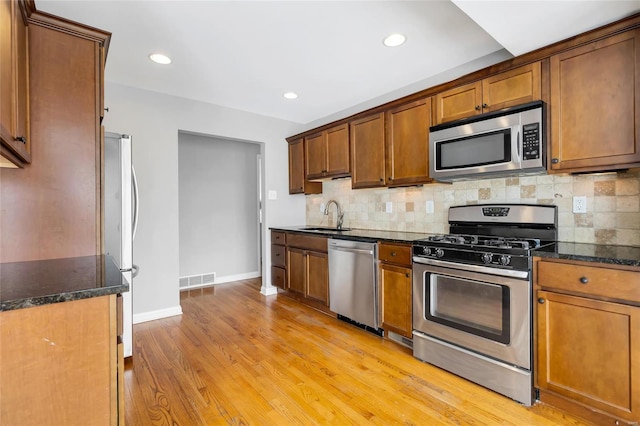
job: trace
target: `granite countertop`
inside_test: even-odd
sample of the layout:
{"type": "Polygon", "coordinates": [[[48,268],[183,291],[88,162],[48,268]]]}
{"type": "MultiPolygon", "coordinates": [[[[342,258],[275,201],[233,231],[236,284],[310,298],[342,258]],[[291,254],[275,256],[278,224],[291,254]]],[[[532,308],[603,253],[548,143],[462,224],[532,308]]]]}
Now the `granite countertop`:
{"type": "Polygon", "coordinates": [[[632,246],[624,246],[602,245],[581,243],[563,242],[556,243],[555,251],[534,251],[534,255],[540,257],[595,262],[600,263],[640,267],[640,247],[632,246]]]}
{"type": "Polygon", "coordinates": [[[338,239],[370,242],[383,241],[397,243],[411,243],[415,241],[423,239],[437,234],[396,231],[392,231],[365,229],[349,228],[343,231],[339,231],[329,228],[318,230],[320,228],[310,225],[306,226],[302,225],[301,226],[281,227],[270,227],[271,230],[300,233],[308,235],[314,235],[338,239]]]}
{"type": "Polygon", "coordinates": [[[92,256],[8,263],[0,263],[0,311],[5,311],[18,309],[120,293],[129,291],[129,284],[110,256],[99,255],[92,256]]]}

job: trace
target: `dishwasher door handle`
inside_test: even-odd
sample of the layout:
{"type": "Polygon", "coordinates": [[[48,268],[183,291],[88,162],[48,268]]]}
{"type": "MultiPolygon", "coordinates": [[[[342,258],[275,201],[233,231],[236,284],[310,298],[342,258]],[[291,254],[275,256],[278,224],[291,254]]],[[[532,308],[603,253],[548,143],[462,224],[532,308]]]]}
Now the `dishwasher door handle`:
{"type": "Polygon", "coordinates": [[[351,248],[347,248],[336,246],[332,246],[328,248],[331,252],[333,250],[347,252],[352,253],[363,254],[374,255],[374,251],[372,250],[358,249],[351,248]]]}

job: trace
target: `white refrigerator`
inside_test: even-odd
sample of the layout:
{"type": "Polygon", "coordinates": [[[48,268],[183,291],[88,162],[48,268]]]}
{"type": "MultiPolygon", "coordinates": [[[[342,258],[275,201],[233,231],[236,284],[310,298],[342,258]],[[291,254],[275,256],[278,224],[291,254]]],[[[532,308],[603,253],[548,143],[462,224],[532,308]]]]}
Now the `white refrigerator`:
{"type": "Polygon", "coordinates": [[[137,183],[132,163],[131,136],[116,133],[106,132],[104,140],[104,235],[105,253],[113,258],[129,283],[130,288],[128,292],[123,293],[123,334],[124,356],[129,358],[132,354],[132,298],[134,291],[134,279],[138,272],[138,266],[133,264],[133,241],[136,233],[138,213],[138,198],[137,183]]]}

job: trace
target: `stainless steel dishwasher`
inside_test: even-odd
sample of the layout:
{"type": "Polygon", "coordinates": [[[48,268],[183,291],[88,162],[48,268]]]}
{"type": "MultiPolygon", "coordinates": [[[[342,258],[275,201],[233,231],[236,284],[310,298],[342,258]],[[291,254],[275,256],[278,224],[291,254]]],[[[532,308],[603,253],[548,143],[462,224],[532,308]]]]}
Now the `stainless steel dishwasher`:
{"type": "Polygon", "coordinates": [[[371,331],[381,334],[378,328],[378,308],[377,263],[377,248],[376,243],[371,243],[347,240],[328,239],[330,309],[342,319],[351,320],[361,325],[369,327],[371,331]]]}

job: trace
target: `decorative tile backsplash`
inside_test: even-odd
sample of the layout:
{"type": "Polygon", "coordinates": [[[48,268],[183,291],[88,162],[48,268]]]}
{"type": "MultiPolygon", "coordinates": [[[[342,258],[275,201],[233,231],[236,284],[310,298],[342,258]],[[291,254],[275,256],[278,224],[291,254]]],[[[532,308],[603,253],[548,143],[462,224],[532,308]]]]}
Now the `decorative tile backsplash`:
{"type": "Polygon", "coordinates": [[[549,175],[516,177],[457,182],[450,184],[432,184],[404,188],[351,190],[351,178],[323,182],[323,194],[306,196],[306,225],[336,226],[336,207],[331,205],[329,215],[325,216],[320,209],[321,205],[332,199],[337,200],[345,214],[343,227],[434,233],[448,233],[447,213],[450,206],[470,204],[505,203],[552,204],[558,205],[559,237],[560,241],[640,246],[640,170],[626,173],[577,175],[549,175]],[[573,196],[587,196],[587,213],[572,213],[573,196]],[[433,201],[434,213],[427,213],[427,201],[433,201]],[[391,213],[386,212],[387,202],[391,202],[391,213]]]}

